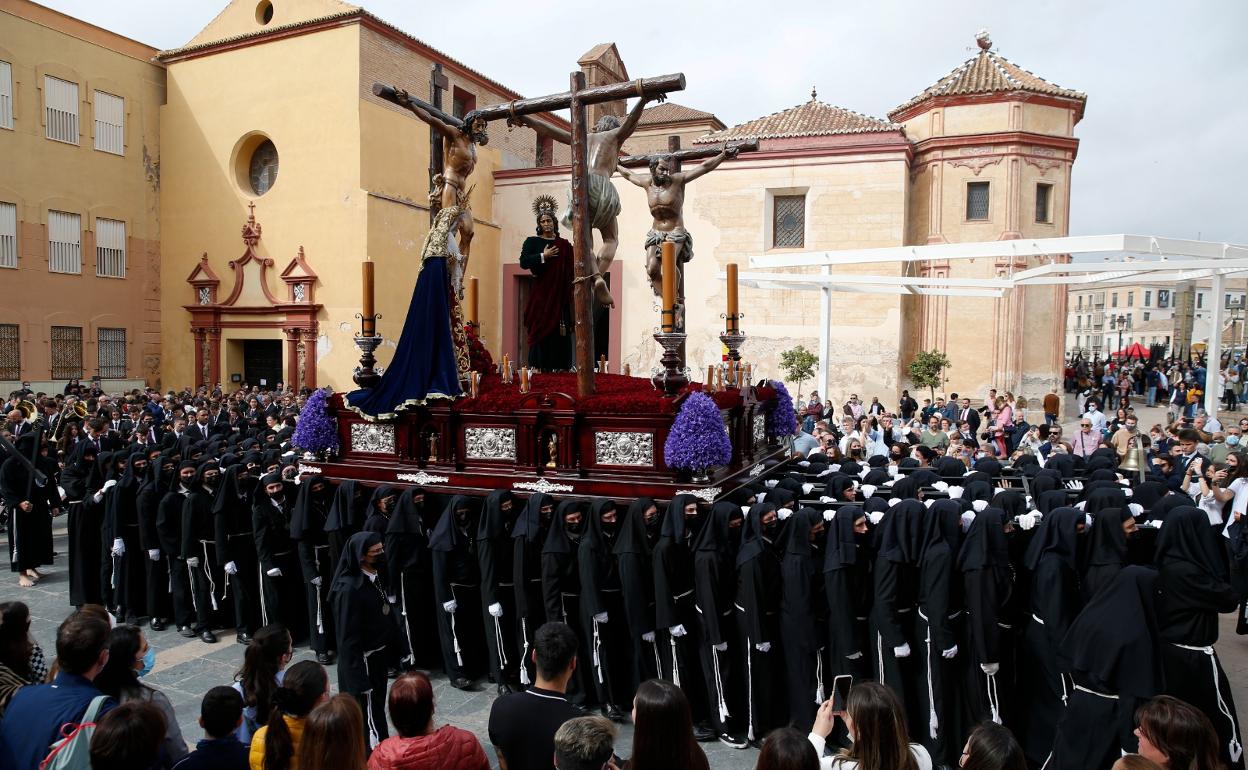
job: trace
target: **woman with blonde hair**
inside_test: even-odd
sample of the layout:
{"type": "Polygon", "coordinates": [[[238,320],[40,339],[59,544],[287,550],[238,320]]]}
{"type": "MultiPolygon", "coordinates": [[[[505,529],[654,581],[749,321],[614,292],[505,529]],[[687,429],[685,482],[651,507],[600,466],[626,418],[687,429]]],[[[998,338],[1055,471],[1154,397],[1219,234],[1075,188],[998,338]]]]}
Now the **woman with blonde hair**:
{"type": "Polygon", "coordinates": [[[352,695],[339,694],[317,706],[308,716],[305,723],[300,753],[302,770],[366,770],[363,713],[357,701],[352,695]]]}

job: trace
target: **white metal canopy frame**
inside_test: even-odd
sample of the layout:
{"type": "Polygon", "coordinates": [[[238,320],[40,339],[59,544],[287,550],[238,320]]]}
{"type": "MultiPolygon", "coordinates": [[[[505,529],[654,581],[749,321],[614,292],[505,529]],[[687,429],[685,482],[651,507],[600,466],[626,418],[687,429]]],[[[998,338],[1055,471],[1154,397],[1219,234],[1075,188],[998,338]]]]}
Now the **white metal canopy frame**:
{"type": "MultiPolygon", "coordinates": [[[[820,338],[820,384],[825,387],[830,349],[831,292],[840,292],[927,296],[950,296],[1000,298],[1015,288],[1036,285],[1088,285],[1109,286],[1134,283],[1178,283],[1211,280],[1213,297],[1221,297],[1224,277],[1248,272],[1248,245],[1143,235],[1117,234],[959,243],[827,251],[789,252],[749,256],[749,270],[739,275],[742,284],[763,289],[821,291],[820,338]],[[883,263],[910,263],[997,258],[1009,259],[1047,256],[1049,263],[1015,271],[1012,266],[996,278],[896,276],[832,272],[838,266],[883,263]],[[775,268],[820,267],[820,273],[769,272],[775,268]],[[1104,255],[1099,261],[1065,262],[1069,255],[1104,255]]],[[[1207,360],[1216,364],[1221,358],[1221,334],[1213,333],[1210,339],[1207,360]]],[[[1205,410],[1212,416],[1216,415],[1220,393],[1212,387],[1205,392],[1205,410]]],[[[1212,329],[1222,329],[1223,302],[1212,302],[1212,329]]]]}

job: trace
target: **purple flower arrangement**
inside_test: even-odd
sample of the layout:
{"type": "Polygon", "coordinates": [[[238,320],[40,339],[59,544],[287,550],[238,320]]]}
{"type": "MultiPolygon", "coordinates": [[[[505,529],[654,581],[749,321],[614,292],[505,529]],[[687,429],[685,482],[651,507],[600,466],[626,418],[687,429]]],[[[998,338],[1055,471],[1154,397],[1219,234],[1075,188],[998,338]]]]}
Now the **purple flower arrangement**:
{"type": "Polygon", "coordinates": [[[294,446],[306,451],[317,453],[331,450],[336,451],[339,446],[336,421],[329,413],[327,402],[331,394],[330,389],[317,389],[312,393],[300,413],[292,439],[294,446]]]}
{"type": "Polygon", "coordinates": [[[732,454],[732,446],[725,429],[720,410],[710,397],[700,392],[693,392],[686,398],[675,419],[664,446],[664,461],[671,468],[704,471],[712,467],[730,464],[732,454]]]}
{"type": "Polygon", "coordinates": [[[781,439],[793,436],[797,428],[797,420],[793,400],[784,384],[778,380],[771,380],[770,383],[775,390],[776,394],[765,414],[765,425],[766,435],[771,439],[781,439]]]}

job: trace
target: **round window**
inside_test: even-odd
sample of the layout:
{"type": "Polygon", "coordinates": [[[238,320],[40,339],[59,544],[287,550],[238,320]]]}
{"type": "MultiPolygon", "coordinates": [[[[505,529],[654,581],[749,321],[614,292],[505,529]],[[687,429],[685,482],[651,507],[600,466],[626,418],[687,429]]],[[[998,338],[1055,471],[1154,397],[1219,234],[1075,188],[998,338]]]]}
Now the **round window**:
{"type": "Polygon", "coordinates": [[[263,0],[258,5],[256,11],[256,21],[262,25],[268,25],[272,20],[274,12],[273,6],[271,0],[263,0]]]}
{"type": "Polygon", "coordinates": [[[249,179],[252,190],[258,195],[263,195],[269,191],[276,181],[279,167],[279,157],[275,146],[271,140],[266,139],[253,150],[249,165],[249,179]]]}

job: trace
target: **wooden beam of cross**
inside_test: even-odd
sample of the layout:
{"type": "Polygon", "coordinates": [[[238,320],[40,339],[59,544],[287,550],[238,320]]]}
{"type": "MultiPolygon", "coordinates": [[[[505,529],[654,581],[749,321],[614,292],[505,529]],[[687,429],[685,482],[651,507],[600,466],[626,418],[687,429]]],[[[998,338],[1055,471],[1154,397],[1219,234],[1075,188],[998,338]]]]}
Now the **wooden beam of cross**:
{"type": "Polygon", "coordinates": [[[627,167],[638,167],[648,165],[651,160],[661,157],[667,157],[673,159],[678,163],[685,161],[709,158],[718,154],[727,147],[735,149],[740,153],[758,151],[758,141],[753,139],[736,142],[730,142],[725,144],[711,145],[699,148],[677,150],[664,153],[625,156],[619,160],[619,165],[627,167]]]}

